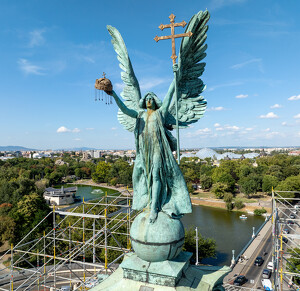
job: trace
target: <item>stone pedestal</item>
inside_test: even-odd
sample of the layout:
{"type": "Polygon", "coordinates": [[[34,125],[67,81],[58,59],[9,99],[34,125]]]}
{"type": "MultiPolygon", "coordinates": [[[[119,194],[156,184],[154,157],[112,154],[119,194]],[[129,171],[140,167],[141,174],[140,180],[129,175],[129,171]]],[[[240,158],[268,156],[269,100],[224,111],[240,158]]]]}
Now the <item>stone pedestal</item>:
{"type": "Polygon", "coordinates": [[[190,257],[190,253],[183,252],[173,260],[160,262],[147,262],[139,258],[133,253],[128,254],[118,269],[111,275],[101,283],[90,290],[94,291],[178,291],[220,291],[225,289],[222,287],[223,279],[231,269],[229,267],[199,266],[190,265],[189,261],[190,257]]]}
{"type": "Polygon", "coordinates": [[[187,269],[189,265],[189,261],[193,253],[181,252],[176,258],[172,260],[168,260],[161,262],[148,262],[141,259],[135,254],[132,255],[119,266],[123,269],[123,277],[127,279],[159,285],[173,287],[175,287],[181,278],[183,273],[187,269]]]}

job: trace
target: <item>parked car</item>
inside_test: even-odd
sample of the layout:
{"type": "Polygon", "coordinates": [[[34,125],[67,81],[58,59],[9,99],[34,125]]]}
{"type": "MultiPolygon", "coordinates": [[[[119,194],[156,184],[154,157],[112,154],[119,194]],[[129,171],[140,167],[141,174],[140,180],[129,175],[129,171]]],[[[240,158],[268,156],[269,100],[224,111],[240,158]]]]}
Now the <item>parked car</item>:
{"type": "Polygon", "coordinates": [[[71,289],[72,288],[68,285],[64,286],[63,285],[60,289],[60,291],[70,291],[71,289]]]}
{"type": "Polygon", "coordinates": [[[294,221],[290,220],[288,220],[287,223],[289,225],[293,225],[294,223],[294,221]]]}
{"type": "Polygon", "coordinates": [[[240,275],[234,280],[233,284],[236,286],[240,286],[247,282],[247,280],[245,276],[244,275],[240,275]]]}
{"type": "Polygon", "coordinates": [[[259,256],[260,257],[257,257],[254,263],[254,265],[259,266],[261,266],[263,264],[264,260],[263,258],[259,256]]]}
{"type": "Polygon", "coordinates": [[[296,218],[295,214],[291,213],[290,216],[291,219],[295,219],[296,218]]]}
{"type": "Polygon", "coordinates": [[[268,269],[272,271],[273,271],[274,265],[273,267],[273,263],[271,260],[267,265],[267,269],[268,269]]]}
{"type": "Polygon", "coordinates": [[[271,277],[272,271],[268,269],[264,269],[262,275],[263,278],[269,279],[271,277]]]}
{"type": "Polygon", "coordinates": [[[261,280],[264,290],[267,290],[271,291],[273,290],[271,281],[268,279],[262,279],[262,282],[261,280]]]}
{"type": "Polygon", "coordinates": [[[286,243],[288,242],[288,238],[283,236],[282,239],[283,242],[286,243]]]}

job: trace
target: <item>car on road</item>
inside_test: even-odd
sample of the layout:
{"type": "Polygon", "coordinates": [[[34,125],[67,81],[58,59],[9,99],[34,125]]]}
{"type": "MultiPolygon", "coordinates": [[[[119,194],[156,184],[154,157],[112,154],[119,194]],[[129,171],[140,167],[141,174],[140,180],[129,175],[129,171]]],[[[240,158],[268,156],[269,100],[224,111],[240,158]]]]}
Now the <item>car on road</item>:
{"type": "Polygon", "coordinates": [[[283,234],[289,234],[290,232],[288,228],[284,228],[286,229],[283,229],[283,234]]]}
{"type": "Polygon", "coordinates": [[[295,219],[296,217],[294,213],[291,213],[290,216],[291,219],[295,219]]]}
{"type": "Polygon", "coordinates": [[[288,242],[288,238],[283,236],[282,239],[283,242],[286,243],[288,242]]]}
{"type": "Polygon", "coordinates": [[[294,221],[290,220],[288,220],[287,223],[289,225],[293,225],[294,223],[294,221]]]}
{"type": "Polygon", "coordinates": [[[267,269],[268,269],[272,271],[273,271],[274,265],[273,267],[273,263],[271,260],[267,265],[267,269]]]}
{"type": "Polygon", "coordinates": [[[256,266],[261,266],[263,264],[264,260],[261,256],[258,256],[255,261],[254,264],[256,266]]]}
{"type": "Polygon", "coordinates": [[[262,277],[268,279],[271,277],[272,271],[268,269],[264,269],[262,273],[262,277]]]}
{"type": "Polygon", "coordinates": [[[238,286],[240,286],[247,282],[247,280],[245,276],[244,275],[240,275],[234,280],[233,285],[238,286]]]}
{"type": "Polygon", "coordinates": [[[264,290],[266,290],[273,291],[272,284],[270,280],[268,279],[262,279],[261,283],[262,283],[264,290]]]}
{"type": "Polygon", "coordinates": [[[71,287],[68,285],[64,286],[63,285],[60,289],[60,291],[71,291],[71,287]]]}

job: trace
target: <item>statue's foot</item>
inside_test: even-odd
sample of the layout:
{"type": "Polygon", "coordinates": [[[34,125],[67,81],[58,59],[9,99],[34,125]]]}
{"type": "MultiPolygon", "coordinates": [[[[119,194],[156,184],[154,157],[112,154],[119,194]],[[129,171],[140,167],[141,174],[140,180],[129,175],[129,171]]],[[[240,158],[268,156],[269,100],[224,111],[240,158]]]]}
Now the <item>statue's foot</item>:
{"type": "Polygon", "coordinates": [[[158,214],[156,210],[151,210],[150,214],[150,218],[149,219],[150,223],[154,223],[156,221],[157,217],[158,214]]]}

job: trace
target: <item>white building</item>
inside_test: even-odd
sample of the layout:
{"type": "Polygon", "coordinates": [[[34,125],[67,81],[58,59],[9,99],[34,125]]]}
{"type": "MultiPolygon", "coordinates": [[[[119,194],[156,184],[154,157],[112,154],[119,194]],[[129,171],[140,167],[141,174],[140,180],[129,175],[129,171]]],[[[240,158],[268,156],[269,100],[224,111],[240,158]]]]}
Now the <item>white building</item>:
{"type": "Polygon", "coordinates": [[[51,205],[68,205],[74,203],[77,190],[77,187],[73,187],[65,188],[63,186],[59,189],[53,188],[52,187],[46,188],[44,194],[43,193],[44,198],[50,206],[51,205]]]}

